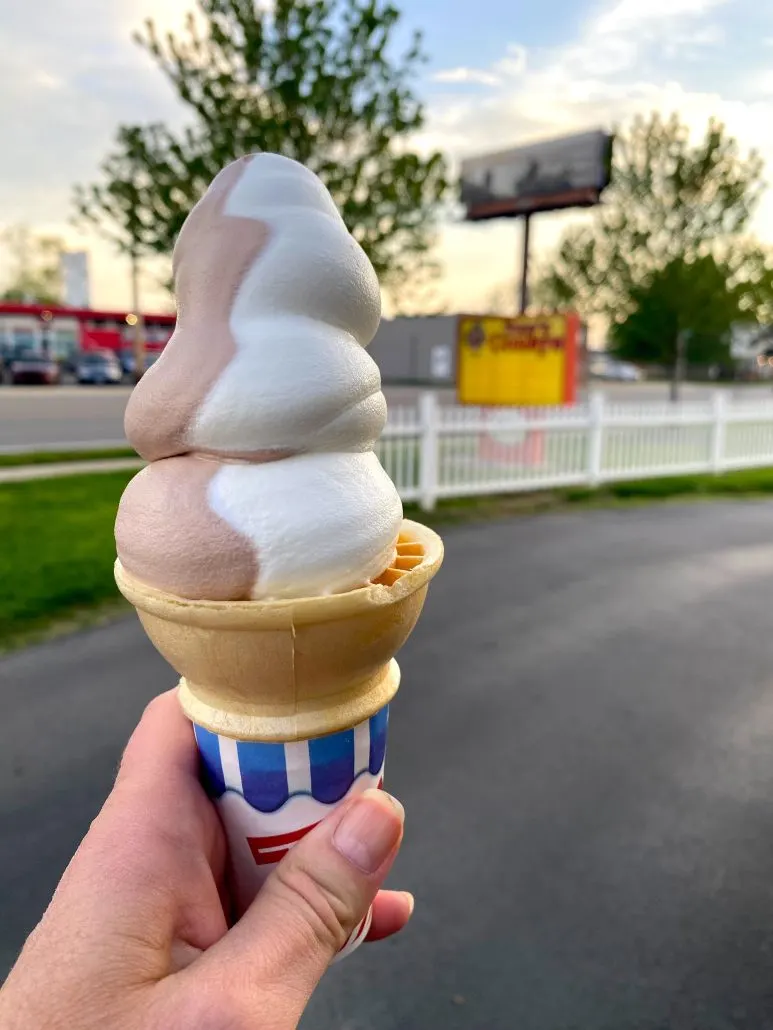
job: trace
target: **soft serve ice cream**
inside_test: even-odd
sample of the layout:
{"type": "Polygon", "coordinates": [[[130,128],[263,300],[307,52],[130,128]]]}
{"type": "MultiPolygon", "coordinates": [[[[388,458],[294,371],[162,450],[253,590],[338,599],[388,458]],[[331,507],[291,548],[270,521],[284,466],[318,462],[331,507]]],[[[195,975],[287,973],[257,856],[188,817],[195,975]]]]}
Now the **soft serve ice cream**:
{"type": "Polygon", "coordinates": [[[173,255],[179,317],[166,351],[135,388],[126,411],[126,437],[149,464],[128,484],[115,522],[118,553],[123,567],[141,582],[187,599],[232,600],[310,596],[348,591],[378,577],[392,560],[403,515],[398,493],[371,450],[385,424],[386,410],[378,369],[366,351],[380,320],[379,284],[367,257],[348,232],[329,194],[314,174],[292,160],[260,153],[225,167],[187,219],[173,255]]]}

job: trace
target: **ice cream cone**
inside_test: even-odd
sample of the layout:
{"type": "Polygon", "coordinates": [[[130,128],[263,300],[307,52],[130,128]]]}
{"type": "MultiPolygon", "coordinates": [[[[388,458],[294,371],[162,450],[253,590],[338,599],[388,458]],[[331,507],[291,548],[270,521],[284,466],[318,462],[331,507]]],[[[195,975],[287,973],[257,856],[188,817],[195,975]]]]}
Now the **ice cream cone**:
{"type": "MultiPolygon", "coordinates": [[[[180,675],[180,703],[194,725],[207,789],[217,804],[228,839],[232,888],[237,914],[244,912],[275,864],[336,805],[351,795],[382,784],[389,703],[398,688],[401,674],[394,655],[408,638],[422,610],[429,583],[443,560],[443,541],[427,527],[405,520],[393,562],[373,584],[346,593],[290,600],[239,602],[205,602],[182,599],[140,583],[117,560],[114,573],[120,590],[135,606],[150,640],[180,675]]],[[[366,936],[371,920],[368,912],[339,955],[349,955],[366,936]]]]}
{"type": "MultiPolygon", "coordinates": [[[[116,582],[135,607],[150,640],[180,676],[179,701],[193,724],[205,787],[217,806],[227,837],[231,867],[230,894],[240,915],[282,856],[348,797],[382,783],[389,705],[401,678],[394,656],[409,636],[421,612],[430,580],[442,562],[443,544],[434,532],[403,519],[400,495],[373,450],[388,417],[378,367],[365,351],[379,325],[381,297],[378,279],[365,253],[350,234],[327,189],[309,169],[281,156],[263,153],[242,157],[221,171],[186,220],[174,249],[178,323],[163,356],[132,393],[125,419],[127,438],[149,464],[125,489],[116,519],[116,582]]],[[[353,932],[342,953],[349,953],[368,932],[369,914],[353,932]]]]}
{"type": "Polygon", "coordinates": [[[346,593],[289,600],[232,602],[190,601],[141,584],[116,561],[115,577],[122,594],[133,604],[152,643],[180,675],[180,697],[183,708],[193,722],[214,733],[246,741],[282,742],[306,739],[356,726],[389,703],[399,686],[399,671],[393,657],[409,636],[421,612],[429,584],[443,559],[442,540],[425,526],[405,520],[400,535],[396,560],[375,583],[346,593]]]}

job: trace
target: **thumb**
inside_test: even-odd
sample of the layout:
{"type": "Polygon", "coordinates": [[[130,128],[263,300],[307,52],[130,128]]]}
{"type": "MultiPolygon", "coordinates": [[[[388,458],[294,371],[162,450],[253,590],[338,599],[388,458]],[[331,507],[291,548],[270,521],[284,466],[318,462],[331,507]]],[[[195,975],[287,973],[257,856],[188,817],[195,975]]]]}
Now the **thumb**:
{"type": "Polygon", "coordinates": [[[217,965],[217,984],[227,983],[230,992],[247,993],[248,1013],[266,1019],[267,997],[278,1018],[269,1025],[294,1027],[324,971],[367,913],[396,856],[402,838],[404,815],[402,804],[381,789],[369,789],[344,803],[291,849],[275,869],[244,916],[205,957],[217,965]]]}

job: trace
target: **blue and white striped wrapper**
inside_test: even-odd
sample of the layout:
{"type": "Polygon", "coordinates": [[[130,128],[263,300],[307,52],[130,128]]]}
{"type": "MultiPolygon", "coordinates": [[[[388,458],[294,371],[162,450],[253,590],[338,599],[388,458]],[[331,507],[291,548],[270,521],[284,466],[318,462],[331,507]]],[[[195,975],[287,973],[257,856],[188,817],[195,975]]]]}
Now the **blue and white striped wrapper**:
{"type": "MultiPolygon", "coordinates": [[[[194,729],[201,759],[205,787],[217,806],[228,838],[232,887],[238,915],[245,911],[274,867],[289,849],[346,798],[383,783],[388,716],[388,705],[366,721],[350,729],[310,740],[282,743],[243,741],[217,735],[194,723],[194,729]]],[[[370,911],[339,954],[339,958],[351,953],[366,936],[370,926],[370,911]]]]}

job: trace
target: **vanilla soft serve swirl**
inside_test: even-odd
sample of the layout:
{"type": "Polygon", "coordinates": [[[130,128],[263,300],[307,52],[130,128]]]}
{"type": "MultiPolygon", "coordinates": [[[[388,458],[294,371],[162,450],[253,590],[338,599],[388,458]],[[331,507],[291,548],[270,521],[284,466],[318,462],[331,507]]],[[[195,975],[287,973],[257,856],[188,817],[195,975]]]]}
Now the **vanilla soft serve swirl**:
{"type": "Polygon", "coordinates": [[[250,598],[306,596],[352,589],[377,576],[391,562],[402,516],[399,495],[371,450],[387,418],[378,369],[366,351],[380,319],[380,295],[375,273],[318,178],[295,161],[259,153],[224,168],[184,224],[174,255],[179,322],[166,350],[133,392],[126,413],[127,438],[150,463],[126,488],[116,523],[117,550],[125,568],[145,583],[189,599],[236,600],[250,598]]]}

